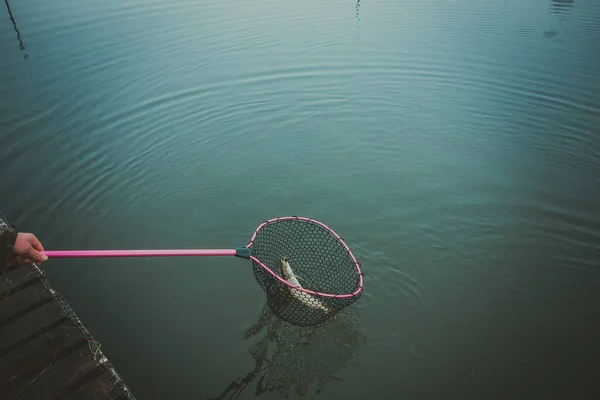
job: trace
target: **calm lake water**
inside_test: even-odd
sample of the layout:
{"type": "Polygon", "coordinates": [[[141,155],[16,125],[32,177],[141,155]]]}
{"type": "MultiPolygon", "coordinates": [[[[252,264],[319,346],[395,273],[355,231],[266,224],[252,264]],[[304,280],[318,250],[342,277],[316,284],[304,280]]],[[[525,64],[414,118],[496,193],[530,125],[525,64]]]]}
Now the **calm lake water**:
{"type": "Polygon", "coordinates": [[[280,398],[399,399],[599,399],[600,316],[600,2],[593,0],[445,0],[216,1],[10,0],[0,19],[0,119],[1,211],[23,230],[37,233],[47,249],[228,248],[246,244],[256,226],[267,218],[299,214],[324,221],[346,239],[366,271],[363,299],[329,324],[310,332],[280,325],[266,313],[265,330],[245,338],[245,332],[259,321],[266,299],[247,261],[235,258],[52,260],[43,265],[54,283],[87,325],[138,399],[280,398]]]}

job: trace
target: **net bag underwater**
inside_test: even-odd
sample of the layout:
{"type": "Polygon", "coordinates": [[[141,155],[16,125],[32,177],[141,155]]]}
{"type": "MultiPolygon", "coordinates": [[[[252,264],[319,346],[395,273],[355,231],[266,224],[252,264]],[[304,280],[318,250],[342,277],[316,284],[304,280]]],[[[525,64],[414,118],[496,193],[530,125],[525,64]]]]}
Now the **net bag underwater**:
{"type": "Polygon", "coordinates": [[[269,307],[281,319],[297,326],[310,326],[319,324],[354,302],[361,296],[363,288],[363,274],[359,263],[342,238],[326,225],[311,218],[291,216],[271,219],[258,226],[247,245],[233,249],[199,250],[194,249],[170,250],[72,250],[43,251],[50,258],[105,257],[148,257],[171,256],[236,256],[251,260],[255,278],[265,292],[269,307]]]}

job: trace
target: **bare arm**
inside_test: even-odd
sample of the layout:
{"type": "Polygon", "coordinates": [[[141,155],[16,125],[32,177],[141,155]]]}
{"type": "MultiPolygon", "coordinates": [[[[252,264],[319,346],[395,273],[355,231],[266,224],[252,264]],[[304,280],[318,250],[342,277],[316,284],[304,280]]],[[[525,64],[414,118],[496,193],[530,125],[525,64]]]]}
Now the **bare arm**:
{"type": "Polygon", "coordinates": [[[0,228],[0,269],[3,269],[7,264],[9,260],[13,261],[19,264],[26,264],[34,262],[42,262],[47,260],[47,256],[41,253],[44,249],[41,243],[36,236],[31,233],[18,232],[12,229],[0,228]]]}

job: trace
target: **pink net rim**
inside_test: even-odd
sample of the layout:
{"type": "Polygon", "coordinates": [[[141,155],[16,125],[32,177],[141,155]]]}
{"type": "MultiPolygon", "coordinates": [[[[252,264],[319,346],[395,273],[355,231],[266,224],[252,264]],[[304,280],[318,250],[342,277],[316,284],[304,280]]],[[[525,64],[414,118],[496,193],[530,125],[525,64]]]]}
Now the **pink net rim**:
{"type": "Polygon", "coordinates": [[[302,292],[322,297],[337,298],[351,298],[357,296],[362,292],[363,284],[363,275],[359,264],[354,255],[345,242],[335,231],[325,224],[314,219],[305,217],[290,216],[288,217],[279,217],[268,220],[259,225],[255,231],[246,247],[251,248],[252,245],[257,235],[261,228],[268,224],[275,222],[287,220],[299,220],[317,224],[331,233],[343,246],[350,256],[358,274],[359,278],[358,288],[352,293],[346,294],[331,294],[318,292],[292,285],[277,274],[255,257],[251,255],[250,259],[257,263],[259,265],[266,271],[277,279],[283,284],[302,292]]]}

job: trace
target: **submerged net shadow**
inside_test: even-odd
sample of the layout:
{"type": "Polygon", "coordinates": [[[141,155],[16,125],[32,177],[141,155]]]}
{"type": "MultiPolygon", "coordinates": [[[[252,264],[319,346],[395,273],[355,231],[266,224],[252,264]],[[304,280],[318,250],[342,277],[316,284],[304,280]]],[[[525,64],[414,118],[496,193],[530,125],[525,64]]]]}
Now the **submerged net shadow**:
{"type": "Polygon", "coordinates": [[[326,387],[329,383],[346,379],[350,370],[358,363],[358,353],[366,344],[367,340],[366,336],[359,327],[357,309],[347,308],[332,318],[317,326],[302,327],[293,325],[278,318],[265,303],[257,322],[245,332],[244,337],[250,344],[249,351],[254,361],[254,367],[245,375],[230,382],[220,394],[208,400],[232,400],[242,396],[245,391],[251,391],[254,397],[269,393],[277,393],[283,398],[287,398],[292,394],[312,397],[325,394],[326,387]]]}
{"type": "Polygon", "coordinates": [[[287,217],[266,222],[258,228],[251,242],[253,270],[256,279],[265,291],[270,309],[280,318],[294,325],[303,326],[316,325],[330,318],[342,309],[358,299],[362,291],[362,275],[359,265],[341,238],[325,225],[307,218],[287,217]],[[286,258],[298,282],[287,279],[289,285],[285,283],[286,277],[282,274],[280,260],[286,258]],[[293,289],[297,282],[302,288],[293,289]]]}

